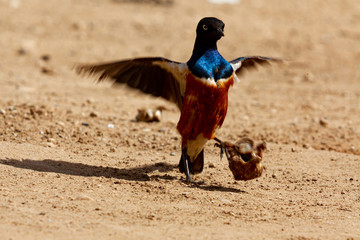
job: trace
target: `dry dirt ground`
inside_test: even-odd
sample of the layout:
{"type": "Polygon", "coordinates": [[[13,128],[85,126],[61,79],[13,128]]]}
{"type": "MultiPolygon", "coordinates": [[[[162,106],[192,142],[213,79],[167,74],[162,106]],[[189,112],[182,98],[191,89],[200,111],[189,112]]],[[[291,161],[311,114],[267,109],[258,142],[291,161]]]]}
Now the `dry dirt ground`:
{"type": "Polygon", "coordinates": [[[243,0],[235,5],[218,5],[203,1],[130,1],[112,0],[44,1],[0,0],[0,97],[0,239],[360,239],[360,4],[359,0],[327,1],[243,0]],[[225,36],[219,43],[219,51],[229,60],[246,55],[262,55],[289,59],[288,64],[263,68],[246,73],[238,84],[230,90],[228,116],[217,136],[232,142],[246,135],[258,141],[265,140],[269,146],[263,161],[267,168],[262,177],[248,182],[234,181],[225,159],[219,161],[219,152],[210,141],[205,151],[206,163],[203,173],[193,177],[200,185],[190,186],[184,182],[184,176],[178,172],[177,165],[180,155],[180,137],[176,130],[179,113],[175,105],[123,88],[111,88],[110,83],[95,84],[92,78],[79,76],[71,69],[75,63],[97,62],[144,56],[162,56],[178,61],[187,61],[191,54],[194,41],[196,24],[203,16],[217,16],[226,23],[225,36]],[[138,109],[144,107],[153,108],[164,105],[162,122],[148,123],[134,121],[138,109]]]}

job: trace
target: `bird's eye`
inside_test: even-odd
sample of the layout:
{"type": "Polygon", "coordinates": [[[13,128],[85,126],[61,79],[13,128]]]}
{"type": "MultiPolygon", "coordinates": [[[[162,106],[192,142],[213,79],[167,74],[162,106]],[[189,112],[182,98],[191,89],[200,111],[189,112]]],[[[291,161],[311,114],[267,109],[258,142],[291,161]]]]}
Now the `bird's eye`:
{"type": "Polygon", "coordinates": [[[203,28],[205,31],[208,30],[208,26],[204,24],[203,27],[203,28]]]}

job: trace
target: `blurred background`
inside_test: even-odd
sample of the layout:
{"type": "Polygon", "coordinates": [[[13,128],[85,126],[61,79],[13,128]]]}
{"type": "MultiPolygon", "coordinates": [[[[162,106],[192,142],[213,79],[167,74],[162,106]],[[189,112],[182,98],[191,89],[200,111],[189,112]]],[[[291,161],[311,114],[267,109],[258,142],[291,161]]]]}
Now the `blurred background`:
{"type": "MultiPolygon", "coordinates": [[[[38,103],[46,101],[51,105],[67,105],[76,110],[77,103],[86,101],[89,97],[106,102],[110,101],[109,96],[135,96],[133,92],[110,89],[108,84],[94,85],[90,79],[77,76],[72,68],[77,63],[89,63],[147,56],[161,56],[177,61],[187,61],[191,54],[195,37],[195,29],[199,20],[206,16],[216,16],[225,22],[225,37],[218,42],[219,51],[228,60],[247,55],[258,55],[282,58],[288,60],[288,65],[260,69],[242,76],[242,83],[230,92],[230,120],[225,122],[225,129],[238,128],[237,135],[242,135],[245,128],[256,137],[276,142],[289,143],[348,152],[359,152],[359,140],[360,112],[359,108],[360,82],[360,4],[358,0],[296,1],[234,0],[230,1],[212,0],[188,1],[166,0],[83,0],[46,1],[0,0],[0,32],[1,56],[0,63],[1,99],[3,107],[24,102],[38,103]],[[320,122],[330,127],[317,129],[320,122]],[[255,133],[259,125],[264,132],[255,133]],[[341,144],[333,141],[341,138],[341,144]]],[[[129,112],[129,118],[138,104],[129,98],[125,107],[122,103],[107,107],[129,112]]],[[[142,99],[141,105],[148,103],[149,96],[138,95],[137,99],[142,99]]],[[[179,115],[175,113],[168,118],[175,123],[179,115]]]]}

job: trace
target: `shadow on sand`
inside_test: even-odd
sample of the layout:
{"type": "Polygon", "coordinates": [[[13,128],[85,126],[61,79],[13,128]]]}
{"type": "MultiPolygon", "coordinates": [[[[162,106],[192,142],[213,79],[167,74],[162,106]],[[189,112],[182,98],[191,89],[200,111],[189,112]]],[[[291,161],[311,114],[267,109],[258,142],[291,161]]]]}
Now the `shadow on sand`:
{"type": "MultiPolygon", "coordinates": [[[[114,178],[132,181],[149,181],[153,179],[178,180],[177,176],[172,176],[168,174],[160,175],[162,174],[151,174],[155,171],[159,171],[161,173],[169,172],[177,169],[177,165],[168,164],[163,162],[131,168],[122,168],[122,169],[110,167],[97,166],[80,163],[75,163],[63,161],[58,161],[49,159],[39,160],[35,160],[25,159],[21,160],[13,159],[0,159],[0,164],[12,166],[17,168],[28,169],[41,172],[50,172],[75,176],[92,177],[99,177],[114,178]],[[151,173],[150,176],[146,173],[151,173]]],[[[247,193],[239,189],[229,187],[225,187],[217,185],[209,185],[202,183],[189,185],[189,187],[202,189],[208,191],[234,192],[239,193],[247,193]]]]}

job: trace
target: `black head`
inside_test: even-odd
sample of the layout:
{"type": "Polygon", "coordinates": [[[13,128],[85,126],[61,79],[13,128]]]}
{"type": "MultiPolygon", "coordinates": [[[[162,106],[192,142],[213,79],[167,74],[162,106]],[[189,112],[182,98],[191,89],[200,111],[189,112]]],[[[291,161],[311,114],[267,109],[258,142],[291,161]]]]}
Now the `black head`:
{"type": "Polygon", "coordinates": [[[203,40],[211,41],[215,41],[215,42],[224,36],[224,28],[225,24],[220,20],[214,17],[208,17],[201,19],[197,26],[196,32],[197,34],[197,38],[199,38],[203,40]]]}

